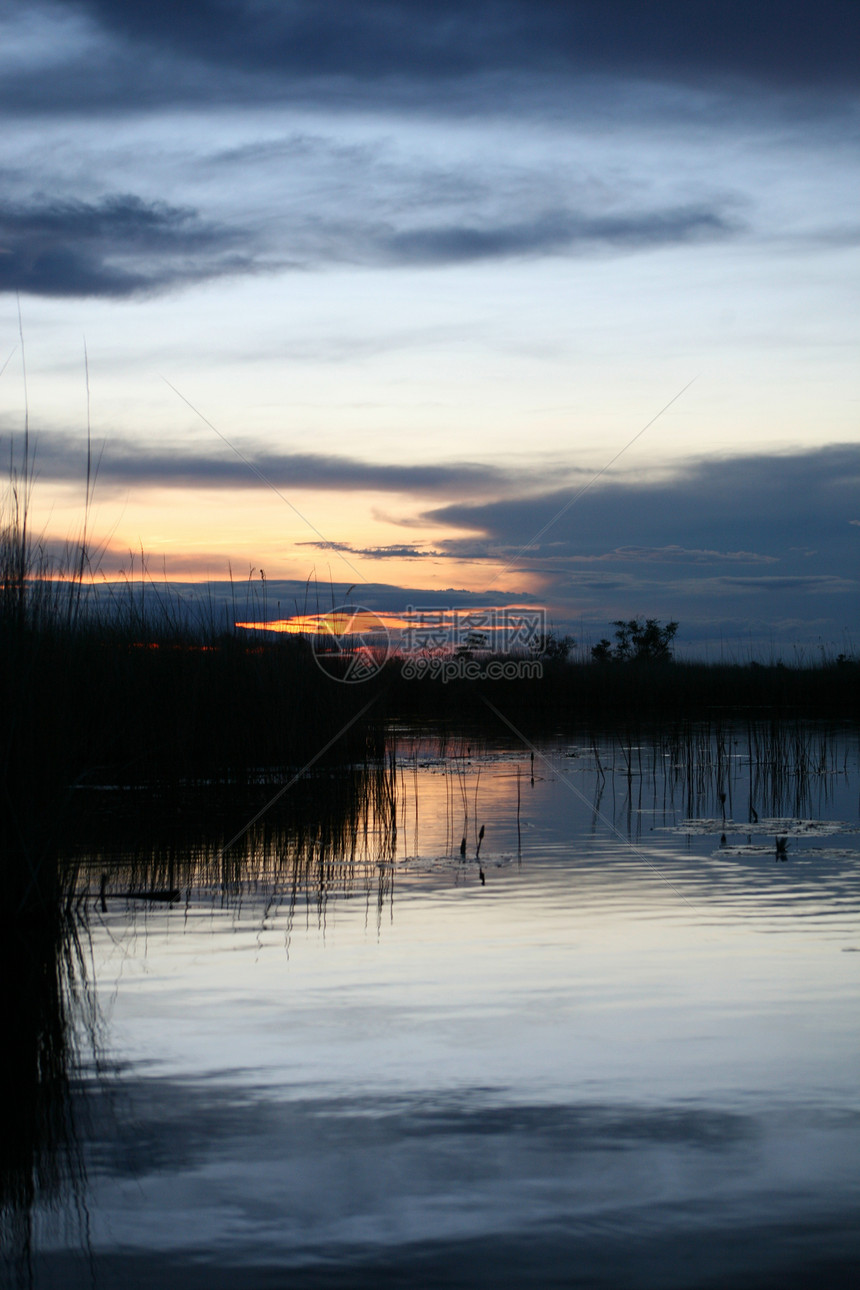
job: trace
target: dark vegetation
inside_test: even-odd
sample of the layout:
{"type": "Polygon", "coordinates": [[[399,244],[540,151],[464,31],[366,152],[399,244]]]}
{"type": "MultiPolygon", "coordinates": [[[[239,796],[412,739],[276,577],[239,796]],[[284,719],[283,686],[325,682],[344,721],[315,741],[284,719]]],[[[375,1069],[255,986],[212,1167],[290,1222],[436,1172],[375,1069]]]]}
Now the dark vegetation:
{"type": "Polygon", "coordinates": [[[860,662],[846,659],[827,661],[817,666],[787,666],[783,664],[678,662],[660,658],[602,664],[544,658],[541,679],[435,681],[432,677],[409,681],[401,679],[399,663],[392,659],[383,671],[386,711],[397,717],[448,723],[463,719],[482,722],[493,733],[488,702],[501,710],[531,735],[584,727],[599,729],[626,725],[667,723],[732,717],[781,720],[825,718],[854,721],[860,720],[860,662]]]}
{"type": "Polygon", "coordinates": [[[605,637],[592,648],[591,655],[594,662],[663,662],[672,660],[671,645],[679,625],[675,620],[664,625],[655,619],[615,620],[615,644],[605,637]]]}
{"type": "Polygon", "coordinates": [[[63,839],[81,823],[80,802],[95,785],[137,790],[142,815],[167,802],[179,813],[188,790],[198,784],[256,787],[258,802],[296,766],[373,762],[382,756],[384,744],[379,717],[361,713],[372,697],[361,687],[335,685],[318,669],[307,641],[285,636],[265,644],[224,629],[222,623],[190,623],[175,606],[131,581],[113,603],[94,602],[82,577],[58,574],[29,549],[25,524],[13,522],[0,531],[0,853],[3,857],[2,922],[41,915],[54,908],[61,892],[55,861],[63,839]]]}
{"type": "Polygon", "coordinates": [[[80,1066],[79,1046],[89,1047],[96,1027],[92,996],[85,990],[81,969],[84,959],[78,926],[56,913],[28,926],[5,927],[0,942],[0,969],[3,985],[2,1013],[3,1041],[0,1052],[3,1098],[0,1116],[0,1265],[10,1285],[32,1286],[34,1211],[38,1205],[52,1207],[68,1196],[80,1227],[85,1225],[85,1173],[76,1132],[75,1083],[80,1066]]]}

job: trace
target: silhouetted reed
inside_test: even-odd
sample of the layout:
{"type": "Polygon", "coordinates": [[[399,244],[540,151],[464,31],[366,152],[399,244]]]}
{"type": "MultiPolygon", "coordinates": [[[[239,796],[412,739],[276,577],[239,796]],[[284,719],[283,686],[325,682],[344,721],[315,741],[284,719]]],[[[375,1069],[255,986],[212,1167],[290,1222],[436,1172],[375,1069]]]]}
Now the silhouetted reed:
{"type": "Polygon", "coordinates": [[[4,932],[0,940],[0,970],[4,984],[0,1017],[3,1033],[0,1061],[3,1094],[0,1103],[0,1234],[4,1271],[10,1285],[30,1286],[33,1282],[34,1224],[37,1211],[59,1210],[78,1228],[78,1241],[85,1255],[88,1243],[84,1165],[76,1127],[77,1106],[76,1087],[81,1043],[96,1045],[95,1011],[87,980],[85,954],[75,924],[60,914],[51,922],[45,918],[4,932]]]}
{"type": "Polygon", "coordinates": [[[849,743],[859,735],[842,723],[810,722],[795,716],[761,718],[750,714],[744,719],[722,715],[706,721],[650,722],[619,727],[608,742],[606,730],[592,729],[590,736],[595,763],[601,782],[607,780],[602,759],[614,758],[616,769],[624,769],[629,799],[649,794],[650,806],[660,805],[667,814],[680,809],[687,818],[757,824],[760,818],[816,818],[827,813],[835,779],[846,774],[849,743]]]}
{"type": "Polygon", "coordinates": [[[80,785],[146,786],[152,795],[171,795],[177,810],[189,785],[274,781],[311,759],[340,765],[381,755],[384,746],[380,717],[359,715],[370,697],[361,687],[336,685],[318,669],[308,641],[285,635],[265,642],[189,616],[167,595],[144,594],[136,583],[106,602],[72,580],[72,587],[37,560],[21,577],[20,549],[27,536],[13,523],[0,541],[0,717],[0,854],[2,858],[0,924],[32,911],[51,912],[62,895],[63,883],[54,863],[68,826],[71,803],[80,785]]]}

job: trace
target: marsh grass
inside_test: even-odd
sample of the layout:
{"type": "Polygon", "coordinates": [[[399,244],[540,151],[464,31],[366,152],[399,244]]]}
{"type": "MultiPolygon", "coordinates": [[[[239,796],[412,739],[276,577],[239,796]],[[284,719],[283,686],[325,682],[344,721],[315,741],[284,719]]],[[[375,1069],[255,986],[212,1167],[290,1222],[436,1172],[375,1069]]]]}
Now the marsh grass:
{"type": "MultiPolygon", "coordinates": [[[[331,744],[321,764],[363,763],[383,750],[379,719],[354,720],[369,697],[354,687],[334,685],[317,667],[308,640],[293,636],[263,637],[235,629],[236,619],[263,620],[268,614],[265,576],[234,585],[229,609],[186,600],[152,574],[144,553],[130,556],[127,575],[112,583],[99,576],[100,550],[91,546],[89,516],[98,465],[92,451],[88,414],[85,504],[81,531],[57,557],[33,530],[30,518],[35,471],[27,407],[20,454],[11,446],[7,486],[0,503],[0,925],[51,917],[66,895],[66,881],[58,866],[77,789],[95,783],[148,787],[150,795],[169,796],[177,813],[190,786],[200,783],[238,784],[281,779],[331,744]]],[[[140,810],[151,809],[143,794],[140,810]]]]}
{"type": "Polygon", "coordinates": [[[662,808],[681,810],[688,819],[708,818],[727,827],[744,823],[757,826],[760,818],[818,818],[828,812],[834,782],[848,773],[847,757],[851,739],[843,723],[813,722],[795,717],[761,717],[749,714],[744,718],[719,717],[705,721],[682,721],[673,726],[660,725],[619,733],[630,793],[635,779],[639,798],[644,788],[654,805],[660,796],[662,808]]]}

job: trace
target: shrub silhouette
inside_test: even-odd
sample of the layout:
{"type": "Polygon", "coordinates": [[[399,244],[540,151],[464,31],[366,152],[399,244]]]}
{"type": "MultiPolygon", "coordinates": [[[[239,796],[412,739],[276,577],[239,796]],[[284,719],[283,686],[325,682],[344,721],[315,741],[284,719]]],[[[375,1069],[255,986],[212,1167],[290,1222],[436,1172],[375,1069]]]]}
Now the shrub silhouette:
{"type": "Polygon", "coordinates": [[[534,657],[551,662],[565,662],[577,642],[571,635],[561,635],[554,631],[550,631],[541,634],[531,642],[530,651],[534,657]]]}
{"type": "Polygon", "coordinates": [[[604,637],[591,651],[592,659],[597,662],[622,661],[668,661],[672,659],[671,643],[678,629],[678,623],[674,621],[662,625],[658,619],[614,620],[615,632],[615,643],[604,637]]]}

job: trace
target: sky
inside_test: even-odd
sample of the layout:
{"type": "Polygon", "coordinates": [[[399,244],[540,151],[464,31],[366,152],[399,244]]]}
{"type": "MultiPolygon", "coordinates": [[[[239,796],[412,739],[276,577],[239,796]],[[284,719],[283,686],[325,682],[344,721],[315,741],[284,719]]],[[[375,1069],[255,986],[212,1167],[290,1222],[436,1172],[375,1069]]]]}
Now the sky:
{"type": "Polygon", "coordinates": [[[860,7],[851,0],[651,0],[182,0],[41,0],[0,3],[0,451],[19,466],[26,424],[35,450],[32,525],[49,553],[83,531],[88,423],[100,468],[86,523],[98,579],[148,567],[153,578],[190,584],[265,577],[272,604],[296,605],[309,579],[332,596],[399,613],[408,606],[542,606],[552,624],[588,645],[631,616],[678,620],[679,653],[817,658],[860,648],[860,377],[857,304],[860,233],[860,7]]]}

